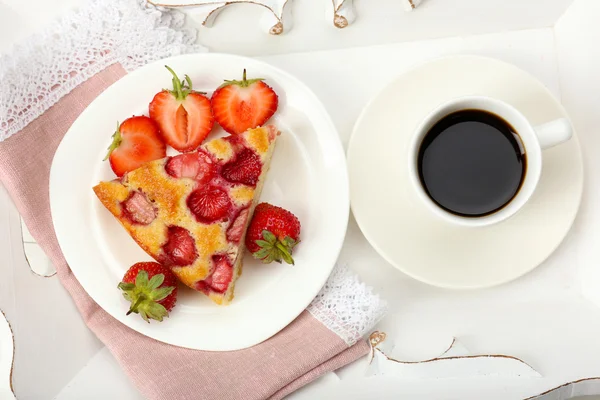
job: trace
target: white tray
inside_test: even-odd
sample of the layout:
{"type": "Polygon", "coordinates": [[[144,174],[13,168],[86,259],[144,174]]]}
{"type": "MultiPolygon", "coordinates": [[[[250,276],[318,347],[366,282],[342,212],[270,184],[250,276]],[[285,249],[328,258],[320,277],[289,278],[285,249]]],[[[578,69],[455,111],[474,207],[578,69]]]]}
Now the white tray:
{"type": "MultiPolygon", "coordinates": [[[[340,261],[348,263],[391,304],[390,314],[377,327],[396,342],[395,356],[416,360],[436,356],[451,337],[456,337],[475,354],[504,354],[518,357],[534,368],[542,378],[477,377],[448,380],[400,380],[396,377],[364,377],[365,361],[361,361],[292,395],[296,399],[323,398],[389,398],[446,398],[451,395],[463,399],[491,399],[526,398],[578,379],[600,376],[600,308],[600,190],[600,159],[592,155],[600,146],[600,136],[594,134],[600,123],[598,108],[600,57],[596,49],[600,36],[600,1],[578,0],[556,20],[571,0],[530,2],[531,24],[520,14],[501,27],[486,15],[457,16],[464,28],[452,23],[442,30],[438,6],[446,10],[440,1],[428,0],[414,14],[425,26],[413,27],[419,34],[406,34],[406,39],[425,38],[452,33],[464,36],[365,47],[258,57],[292,73],[308,84],[326,105],[346,145],[358,112],[387,82],[415,64],[445,54],[479,54],[508,61],[537,76],[561,100],[575,123],[583,150],[587,178],[582,207],[571,233],[553,256],[533,272],[515,282],[488,290],[471,292],[449,291],[430,287],[406,277],[385,262],[366,242],[352,219],[340,261]],[[476,36],[465,34],[491,31],[512,30],[476,36]]],[[[13,327],[17,348],[13,381],[17,393],[24,398],[82,399],[84,393],[95,393],[101,398],[136,398],[137,394],[98,340],[84,326],[67,294],[62,290],[56,278],[41,278],[30,273],[23,257],[19,218],[4,191],[0,191],[0,254],[9,254],[13,262],[0,264],[0,309],[4,310],[13,327]],[[52,298],[55,307],[44,315],[31,298],[33,292],[41,300],[52,298]],[[116,378],[108,388],[98,382],[98,376],[116,378]]],[[[296,20],[293,40],[304,43],[288,50],[332,48],[338,40],[339,48],[351,46],[359,30],[367,35],[358,43],[369,44],[389,42],[389,26],[379,28],[373,12],[359,13],[359,19],[346,30],[323,31],[321,38],[315,37],[296,20]]],[[[563,399],[578,394],[600,394],[600,385],[588,380],[586,384],[557,391],[545,399],[563,399]]],[[[282,39],[266,36],[261,39],[267,53],[279,53],[282,39]]],[[[488,0],[483,8],[493,14],[493,8],[517,7],[507,0],[488,0]]],[[[214,41],[212,50],[230,50],[240,53],[247,51],[214,41]]],[[[309,15],[310,6],[298,2],[296,15],[309,15]]],[[[218,24],[204,41],[213,40],[218,24]]],[[[224,16],[222,26],[229,26],[233,21],[224,16]]],[[[403,40],[394,32],[393,41],[403,40]]]]}

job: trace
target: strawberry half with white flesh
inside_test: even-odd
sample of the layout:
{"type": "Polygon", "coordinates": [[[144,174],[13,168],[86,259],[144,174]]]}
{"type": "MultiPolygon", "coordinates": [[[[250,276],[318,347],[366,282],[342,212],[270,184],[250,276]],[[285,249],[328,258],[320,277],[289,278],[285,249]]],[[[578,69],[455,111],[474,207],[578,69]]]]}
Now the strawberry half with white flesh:
{"type": "Polygon", "coordinates": [[[243,72],[243,77],[241,81],[233,80],[226,80],[213,94],[211,98],[211,102],[215,119],[226,132],[233,134],[240,134],[248,130],[262,126],[271,118],[278,108],[278,97],[274,90],[264,82],[262,78],[254,79],[247,79],[245,68],[243,72]]]}
{"type": "Polygon", "coordinates": [[[113,140],[108,149],[108,153],[104,160],[109,159],[111,167],[117,176],[120,177],[127,172],[131,171],[150,161],[160,159],[166,157],[166,147],[159,135],[158,127],[153,120],[145,116],[135,116],[125,120],[121,125],[117,124],[117,128],[113,135],[113,140]]]}
{"type": "Polygon", "coordinates": [[[165,66],[172,74],[173,91],[165,89],[155,95],[149,106],[150,117],[158,124],[162,138],[168,145],[181,152],[187,152],[195,150],[201,144],[211,131],[214,123],[210,100],[201,93],[192,89],[192,82],[189,76],[185,75],[184,80],[180,80],[170,67],[165,66]]]}

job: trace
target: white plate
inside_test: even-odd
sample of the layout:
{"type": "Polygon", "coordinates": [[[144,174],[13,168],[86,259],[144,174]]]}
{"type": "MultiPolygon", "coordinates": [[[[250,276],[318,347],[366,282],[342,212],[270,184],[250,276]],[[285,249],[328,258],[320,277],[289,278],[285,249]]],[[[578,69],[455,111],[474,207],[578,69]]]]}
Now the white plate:
{"type": "Polygon", "coordinates": [[[458,56],[440,59],[411,70],[391,83],[370,102],[358,119],[349,144],[348,155],[352,210],[363,233],[374,248],[390,263],[413,278],[437,286],[451,288],[476,288],[493,286],[512,280],[528,272],[544,261],[559,245],[571,227],[579,207],[583,185],[583,168],[577,134],[568,142],[543,152],[543,170],[538,189],[530,201],[517,215],[502,223],[484,228],[458,227],[435,218],[418,200],[409,182],[407,158],[409,142],[419,122],[436,106],[454,97],[469,95],[482,95],[499,98],[521,110],[535,125],[568,115],[545,87],[533,77],[514,66],[493,59],[471,56],[458,56]]]}
{"type": "MultiPolygon", "coordinates": [[[[53,160],[50,178],[50,198],[52,215],[59,244],[73,272],[83,287],[96,302],[111,315],[134,330],[160,341],[188,348],[219,351],[241,349],[260,343],[280,331],[303,311],[324,284],[335,263],[344,239],[349,211],[348,181],[344,153],[335,128],[322,104],[305,85],[290,75],[268,64],[247,58],[221,54],[195,54],[171,58],[148,65],[126,76],[107,89],[81,114],[64,137],[53,160]],[[107,162],[102,162],[117,120],[121,121],[133,114],[147,114],[148,104],[156,92],[171,85],[171,77],[164,64],[171,66],[179,75],[188,74],[192,79],[195,89],[210,93],[226,79],[240,79],[243,68],[247,68],[249,77],[264,77],[280,96],[279,109],[272,121],[282,130],[261,199],[289,209],[297,215],[302,225],[301,242],[294,255],[296,265],[263,265],[246,255],[243,274],[236,285],[236,296],[231,306],[217,306],[200,293],[182,288],[177,305],[168,319],[161,323],[146,323],[137,316],[124,316],[128,306],[116,286],[129,266],[136,262],[151,259],[135,243],[117,221],[99,202],[92,191],[92,186],[102,180],[115,179],[107,162]]],[[[217,131],[212,136],[223,134],[217,131]]]]}

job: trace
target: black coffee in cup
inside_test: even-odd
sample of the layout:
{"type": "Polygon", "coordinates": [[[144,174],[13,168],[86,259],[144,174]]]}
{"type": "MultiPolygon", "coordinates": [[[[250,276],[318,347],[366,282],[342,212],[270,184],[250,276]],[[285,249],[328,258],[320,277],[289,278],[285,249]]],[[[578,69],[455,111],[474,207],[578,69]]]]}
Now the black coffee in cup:
{"type": "Polygon", "coordinates": [[[468,217],[478,217],[491,214],[501,209],[511,201],[518,192],[524,179],[526,171],[526,157],[517,133],[509,124],[500,117],[487,111],[469,109],[451,113],[435,123],[425,136],[421,144],[418,155],[418,171],[421,183],[427,194],[437,205],[453,214],[468,217]]]}

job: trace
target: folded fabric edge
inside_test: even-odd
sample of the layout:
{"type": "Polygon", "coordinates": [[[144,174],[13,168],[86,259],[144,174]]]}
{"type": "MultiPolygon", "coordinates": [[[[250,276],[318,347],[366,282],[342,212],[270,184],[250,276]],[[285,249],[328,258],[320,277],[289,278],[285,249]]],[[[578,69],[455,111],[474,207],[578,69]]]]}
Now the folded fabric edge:
{"type": "Polygon", "coordinates": [[[334,371],[355,361],[366,355],[370,352],[370,345],[365,341],[361,340],[352,346],[333,357],[284,387],[270,397],[269,400],[279,400],[308,384],[329,372],[334,371]]]}
{"type": "Polygon", "coordinates": [[[313,316],[341,338],[350,346],[354,344],[367,334],[385,314],[387,310],[387,303],[377,295],[373,293],[372,289],[359,280],[358,276],[349,269],[347,265],[338,264],[319,293],[311,303],[307,309],[313,316]]]}
{"type": "Polygon", "coordinates": [[[24,42],[14,47],[10,53],[0,56],[0,142],[21,130],[83,82],[114,63],[119,63],[129,72],[155,60],[186,53],[206,51],[204,47],[195,44],[197,30],[183,28],[185,17],[183,13],[148,4],[145,0],[88,0],[84,5],[69,12],[24,42]]]}

